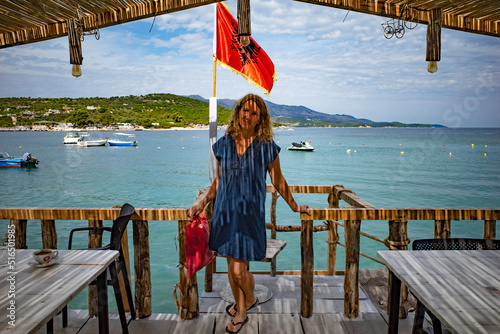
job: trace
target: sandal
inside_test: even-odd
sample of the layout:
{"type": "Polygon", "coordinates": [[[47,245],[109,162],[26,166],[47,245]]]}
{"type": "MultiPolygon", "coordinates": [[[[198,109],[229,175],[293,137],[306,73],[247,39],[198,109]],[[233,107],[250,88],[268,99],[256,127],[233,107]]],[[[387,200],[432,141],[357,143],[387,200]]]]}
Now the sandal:
{"type": "Polygon", "coordinates": [[[226,325],[226,330],[225,328],[226,333],[239,333],[242,328],[249,320],[248,316],[247,316],[244,321],[235,323],[234,324],[233,319],[231,319],[231,323],[234,327],[235,326],[241,325],[239,329],[236,331],[231,331],[226,325]]]}
{"type": "Polygon", "coordinates": [[[236,316],[237,310],[237,306],[235,302],[231,304],[226,307],[226,312],[229,316],[233,317],[236,316]],[[233,316],[230,312],[231,307],[233,307],[234,305],[234,309],[235,313],[233,316]]]}
{"type": "MultiPolygon", "coordinates": [[[[257,306],[259,303],[259,301],[257,297],[256,296],[255,302],[246,310],[248,311],[253,308],[257,306]]],[[[236,308],[235,309],[236,311],[236,308]]]]}

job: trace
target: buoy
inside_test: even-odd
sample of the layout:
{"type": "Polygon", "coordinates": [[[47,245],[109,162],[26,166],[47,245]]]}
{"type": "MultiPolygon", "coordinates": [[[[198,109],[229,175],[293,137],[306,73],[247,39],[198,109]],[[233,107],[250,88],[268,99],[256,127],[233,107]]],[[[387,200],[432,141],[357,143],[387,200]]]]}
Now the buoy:
{"type": "Polygon", "coordinates": [[[346,152],[349,153],[352,151],[349,149],[348,148],[346,152]]]}
{"type": "Polygon", "coordinates": [[[404,151],[401,151],[400,154],[403,155],[404,153],[404,151]]]}
{"type": "Polygon", "coordinates": [[[484,153],[484,157],[488,156],[486,155],[488,154],[484,153]]]}
{"type": "Polygon", "coordinates": [[[61,148],[61,146],[58,147],[61,148]]]}
{"type": "Polygon", "coordinates": [[[361,145],[366,145],[364,143],[361,145]]]}
{"type": "Polygon", "coordinates": [[[331,145],[331,142],[329,142],[329,145],[331,145]]]}
{"type": "MultiPolygon", "coordinates": [[[[311,143],[311,140],[308,142],[311,143]]],[[[241,328],[241,327],[240,326],[240,328],[241,328]]]]}
{"type": "Polygon", "coordinates": [[[398,145],[401,146],[401,144],[398,145]]]}
{"type": "Polygon", "coordinates": [[[355,153],[357,153],[355,149],[354,152],[355,153]]]}
{"type": "Polygon", "coordinates": [[[181,138],[181,141],[183,141],[183,138],[181,138]]]}
{"type": "Polygon", "coordinates": [[[443,147],[445,147],[445,144],[443,144],[443,147]]]}
{"type": "Polygon", "coordinates": [[[338,144],[339,145],[341,145],[340,141],[338,144]]]}
{"type": "Polygon", "coordinates": [[[471,144],[471,148],[474,148],[474,144],[471,144]]]}
{"type": "Polygon", "coordinates": [[[485,148],[487,148],[487,145],[485,145],[485,148]]]}
{"type": "Polygon", "coordinates": [[[22,146],[19,146],[19,148],[22,148],[22,146]]]}
{"type": "Polygon", "coordinates": [[[161,149],[161,147],[158,147],[158,149],[161,149]]]}
{"type": "Polygon", "coordinates": [[[451,154],[453,153],[449,152],[449,156],[453,155],[451,154]]]}

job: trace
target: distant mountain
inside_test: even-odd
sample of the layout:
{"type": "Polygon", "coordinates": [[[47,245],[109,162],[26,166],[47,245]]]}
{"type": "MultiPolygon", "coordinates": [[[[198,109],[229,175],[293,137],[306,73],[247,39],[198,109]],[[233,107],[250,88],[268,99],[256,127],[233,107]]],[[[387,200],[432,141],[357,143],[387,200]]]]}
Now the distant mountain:
{"type": "MultiPolygon", "coordinates": [[[[407,126],[418,127],[443,127],[439,125],[415,124],[405,124],[397,122],[377,122],[367,119],[359,119],[350,115],[340,114],[328,114],[315,111],[303,106],[297,106],[281,105],[266,101],[269,110],[272,116],[273,121],[289,125],[298,126],[367,126],[380,127],[384,126],[403,127],[407,126]]],[[[218,105],[231,109],[233,108],[234,104],[238,100],[227,99],[218,99],[218,105]]],[[[190,95],[186,97],[209,103],[209,100],[198,95],[190,95]]]]}

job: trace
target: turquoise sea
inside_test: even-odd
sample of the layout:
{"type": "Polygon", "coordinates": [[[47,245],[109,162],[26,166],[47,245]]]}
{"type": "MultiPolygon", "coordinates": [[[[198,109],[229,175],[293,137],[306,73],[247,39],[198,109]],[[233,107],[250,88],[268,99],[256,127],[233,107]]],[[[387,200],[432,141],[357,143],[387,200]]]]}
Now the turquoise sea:
{"type": "MultiPolygon", "coordinates": [[[[382,208],[500,208],[500,129],[394,128],[297,128],[275,130],[276,140],[281,147],[280,159],[283,173],[289,184],[312,185],[327,185],[342,184],[367,202],[382,208]],[[310,141],[315,148],[315,152],[299,152],[285,150],[294,141],[310,141]]],[[[109,207],[127,202],[138,208],[188,208],[194,200],[198,191],[208,185],[208,130],[176,131],[135,131],[138,147],[103,147],[83,148],[63,144],[64,132],[0,132],[0,151],[17,157],[28,151],[41,162],[36,169],[0,169],[0,207],[109,207]]],[[[176,222],[153,222],[149,223],[150,235],[153,313],[176,313],[171,291],[179,279],[177,247],[174,240],[177,230],[176,222]]],[[[278,269],[300,269],[300,252],[299,233],[278,233],[278,238],[287,240],[288,245],[278,257],[278,269]]],[[[452,236],[483,237],[483,222],[452,222],[452,236]]],[[[409,221],[408,226],[410,240],[433,236],[433,222],[421,221],[409,221]]],[[[315,269],[324,269],[326,265],[326,232],[315,233],[315,269]]],[[[66,249],[69,232],[74,227],[85,226],[87,222],[57,221],[58,248],[66,249]]],[[[292,212],[281,199],[277,208],[278,223],[285,225],[300,224],[299,215],[292,212]]],[[[362,231],[384,238],[388,235],[388,223],[383,221],[362,222],[362,231]]],[[[41,248],[40,222],[31,220],[28,224],[28,248],[41,248]]],[[[315,208],[327,207],[326,195],[308,195],[296,194],[298,204],[306,203],[315,208]]],[[[383,246],[365,238],[361,238],[362,251],[373,256],[383,246]]],[[[86,294],[82,294],[70,303],[70,308],[86,308],[86,294]]],[[[376,263],[361,257],[361,268],[380,267],[376,263]]],[[[340,246],[337,269],[344,269],[343,251],[340,246]]],[[[270,269],[268,264],[254,263],[251,269],[270,269]]],[[[1,221],[0,233],[5,234],[8,221],[1,221]]],[[[224,260],[219,260],[218,269],[224,269],[224,260]]],[[[204,275],[198,274],[198,280],[201,288],[204,275]]],[[[132,242],[132,231],[130,225],[128,241],[132,242]]],[[[110,137],[110,132],[99,134],[110,137]]],[[[269,209],[270,195],[267,204],[269,209]]]]}

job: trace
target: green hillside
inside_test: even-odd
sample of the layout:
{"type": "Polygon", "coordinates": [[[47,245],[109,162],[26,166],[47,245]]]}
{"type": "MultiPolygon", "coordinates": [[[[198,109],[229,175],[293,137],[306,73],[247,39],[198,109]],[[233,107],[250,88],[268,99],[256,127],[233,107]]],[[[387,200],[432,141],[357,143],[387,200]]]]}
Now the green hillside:
{"type": "MultiPolygon", "coordinates": [[[[165,128],[183,126],[190,124],[203,124],[208,125],[209,119],[209,110],[208,103],[186,97],[170,94],[151,94],[143,96],[128,96],[104,98],[99,97],[83,98],[0,98],[0,127],[13,127],[12,116],[17,120],[16,125],[29,126],[38,121],[46,121],[62,123],[73,123],[79,126],[92,125],[100,125],[107,126],[116,123],[129,123],[149,127],[153,126],[159,128],[165,128]]],[[[224,107],[218,107],[218,124],[228,124],[231,110],[224,107]]]]}
{"type": "Polygon", "coordinates": [[[278,122],[288,126],[299,127],[431,127],[430,125],[424,124],[406,124],[398,122],[372,122],[350,121],[345,122],[333,121],[314,119],[306,119],[295,117],[279,116],[275,119],[278,122]]]}

